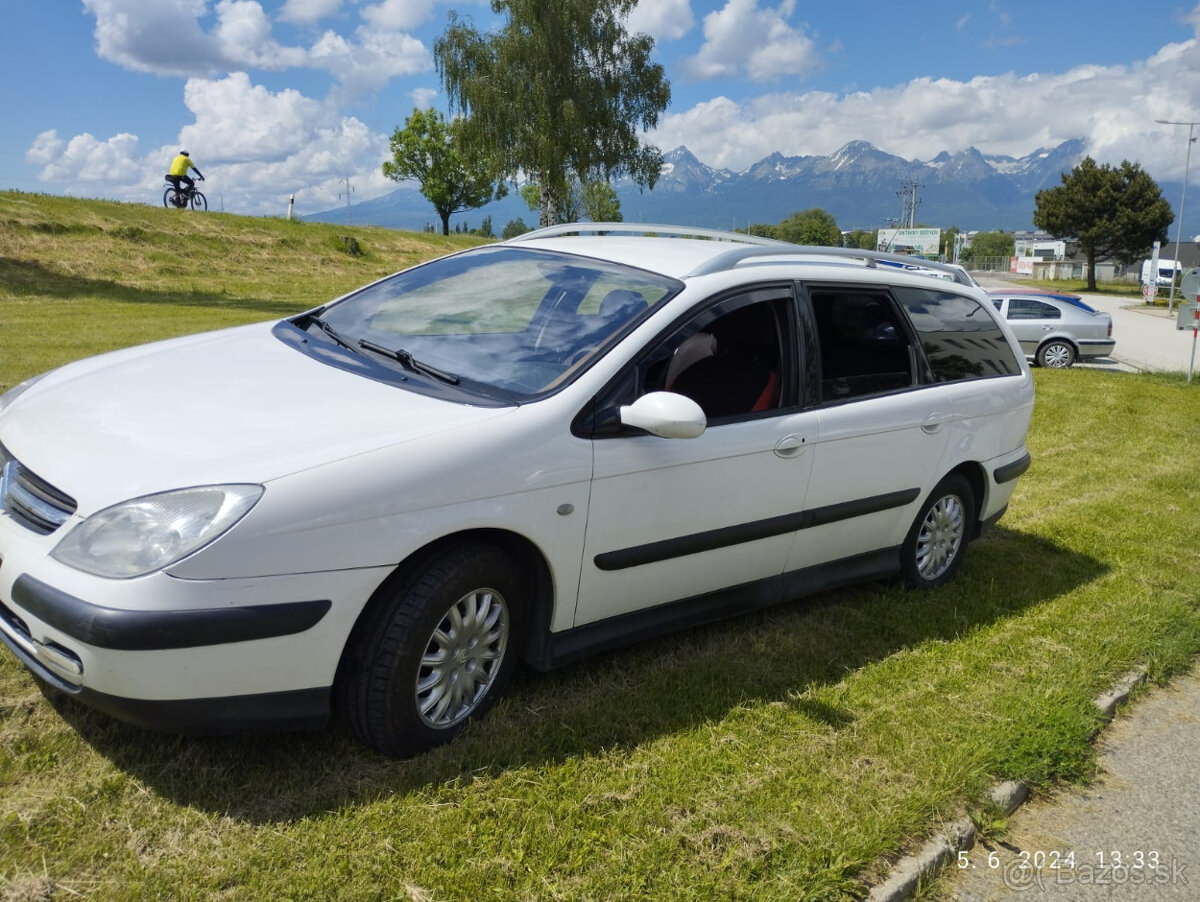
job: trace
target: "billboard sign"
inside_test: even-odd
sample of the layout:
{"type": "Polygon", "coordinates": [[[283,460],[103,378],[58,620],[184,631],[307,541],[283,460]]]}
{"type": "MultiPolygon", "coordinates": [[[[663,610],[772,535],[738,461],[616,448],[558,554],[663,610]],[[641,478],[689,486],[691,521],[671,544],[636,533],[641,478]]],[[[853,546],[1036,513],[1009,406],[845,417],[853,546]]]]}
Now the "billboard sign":
{"type": "Polygon", "coordinates": [[[878,233],[877,250],[895,253],[914,255],[936,260],[940,253],[941,228],[902,228],[900,229],[881,229],[878,233]]]}

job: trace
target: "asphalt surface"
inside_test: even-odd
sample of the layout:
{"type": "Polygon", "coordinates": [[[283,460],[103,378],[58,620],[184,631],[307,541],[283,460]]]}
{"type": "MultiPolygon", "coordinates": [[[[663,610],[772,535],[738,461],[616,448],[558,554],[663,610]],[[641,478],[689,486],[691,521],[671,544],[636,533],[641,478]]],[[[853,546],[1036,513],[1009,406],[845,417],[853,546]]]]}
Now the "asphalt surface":
{"type": "MultiPolygon", "coordinates": [[[[1094,308],[1109,313],[1113,318],[1113,336],[1117,342],[1110,358],[1103,358],[1083,366],[1114,371],[1169,371],[1186,372],[1190,366],[1193,347],[1193,329],[1177,330],[1177,313],[1168,313],[1165,307],[1150,307],[1131,298],[1118,298],[1102,295],[1082,294],[1083,300],[1094,308]]],[[[1021,280],[988,274],[974,274],[984,288],[1007,287],[1021,280]]],[[[1193,379],[1200,379],[1200,348],[1198,348],[1193,379]]],[[[1177,295],[1177,305],[1182,299],[1177,295]]]]}
{"type": "MultiPolygon", "coordinates": [[[[1099,776],[1088,788],[1068,790],[1027,803],[1011,816],[1003,841],[980,842],[951,862],[935,893],[936,899],[959,902],[1002,902],[1019,899],[1086,900],[1177,900],[1181,902],[1200,900],[1200,672],[1199,668],[1166,688],[1145,690],[1099,737],[1099,776]]],[[[1116,344],[1112,357],[1090,366],[1113,370],[1188,371],[1193,349],[1192,329],[1177,330],[1177,317],[1126,299],[1084,295],[1085,302],[1113,316],[1116,344]]],[[[1003,284],[992,278],[984,287],[1003,284]]]]}

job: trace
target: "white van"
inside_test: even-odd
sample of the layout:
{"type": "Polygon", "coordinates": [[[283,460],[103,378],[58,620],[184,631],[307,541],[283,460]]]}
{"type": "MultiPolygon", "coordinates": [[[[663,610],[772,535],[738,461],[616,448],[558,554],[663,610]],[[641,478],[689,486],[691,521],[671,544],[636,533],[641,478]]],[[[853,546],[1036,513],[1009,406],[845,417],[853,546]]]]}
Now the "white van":
{"type": "MultiPolygon", "coordinates": [[[[1182,267],[1179,261],[1159,260],[1158,265],[1157,283],[1160,289],[1171,285],[1177,273],[1182,272],[1182,267]]],[[[1142,264],[1139,285],[1146,286],[1151,280],[1152,260],[1146,259],[1142,264]]]]}

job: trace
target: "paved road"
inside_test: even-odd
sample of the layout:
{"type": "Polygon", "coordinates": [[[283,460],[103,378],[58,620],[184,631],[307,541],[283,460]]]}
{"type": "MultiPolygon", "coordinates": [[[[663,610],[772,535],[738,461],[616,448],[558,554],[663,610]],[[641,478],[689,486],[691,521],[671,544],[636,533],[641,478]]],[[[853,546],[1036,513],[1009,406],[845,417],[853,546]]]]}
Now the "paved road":
{"type": "Polygon", "coordinates": [[[978,844],[960,859],[966,868],[949,867],[949,878],[936,894],[938,899],[962,902],[1008,902],[1014,900],[1145,902],[1195,902],[1200,896],[1200,674],[1198,670],[1163,689],[1149,690],[1107,728],[1100,740],[1100,777],[1088,789],[1065,791],[1056,796],[1027,803],[1010,818],[1008,834],[1002,843],[978,844]]]}
{"type": "MultiPolygon", "coordinates": [[[[1147,691],[1100,736],[1100,777],[1088,789],[1067,791],[1029,803],[1012,816],[1004,843],[979,844],[962,859],[964,870],[952,865],[935,898],[960,902],[1007,902],[1014,899],[1085,900],[1194,902],[1200,899],[1200,673],[1199,669],[1166,689],[1147,691]]],[[[1176,330],[1176,318],[1126,299],[1084,295],[1087,303],[1114,316],[1115,358],[1095,365],[1108,370],[1187,370],[1192,349],[1192,330],[1176,330]]]]}
{"type": "MultiPolygon", "coordinates": [[[[1094,368],[1121,371],[1149,370],[1186,372],[1189,366],[1193,343],[1192,329],[1180,330],[1176,328],[1177,315],[1167,313],[1165,308],[1151,308],[1130,298],[1116,298],[1109,296],[1084,294],[1084,301],[1099,310],[1110,313],[1113,318],[1113,337],[1117,340],[1112,359],[1102,359],[1086,366],[1094,368]]],[[[975,274],[985,288],[1010,286],[1015,281],[991,274],[975,274]]],[[[1196,372],[1200,374],[1200,349],[1197,350],[1196,372]]]]}

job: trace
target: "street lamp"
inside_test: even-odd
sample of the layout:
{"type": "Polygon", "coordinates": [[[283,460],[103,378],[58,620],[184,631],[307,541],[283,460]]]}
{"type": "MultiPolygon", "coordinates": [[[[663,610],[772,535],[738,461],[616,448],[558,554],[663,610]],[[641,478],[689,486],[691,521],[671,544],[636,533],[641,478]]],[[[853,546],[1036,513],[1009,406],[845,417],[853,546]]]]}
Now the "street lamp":
{"type": "MultiPolygon", "coordinates": [[[[1189,126],[1189,133],[1187,147],[1187,152],[1185,156],[1185,170],[1179,216],[1177,227],[1176,250],[1172,262],[1172,277],[1168,308],[1168,312],[1172,311],[1175,293],[1174,264],[1178,258],[1181,250],[1181,241],[1190,159],[1191,144],[1196,140],[1193,136],[1194,126],[1200,125],[1200,121],[1185,122],[1181,121],[1155,120],[1157,124],[1189,126]]],[[[1158,274],[1152,274],[1155,279],[1158,274]]]]}

